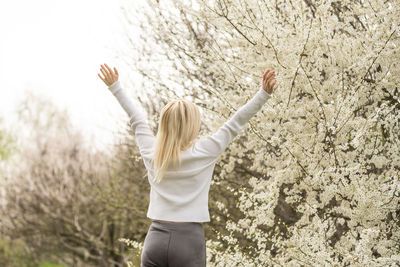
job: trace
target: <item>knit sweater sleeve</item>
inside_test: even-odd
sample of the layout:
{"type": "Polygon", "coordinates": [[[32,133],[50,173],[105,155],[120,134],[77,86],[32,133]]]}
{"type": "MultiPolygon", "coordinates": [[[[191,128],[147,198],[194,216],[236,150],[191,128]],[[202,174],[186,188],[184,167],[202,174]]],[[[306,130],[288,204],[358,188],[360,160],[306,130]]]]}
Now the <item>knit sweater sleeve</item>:
{"type": "Polygon", "coordinates": [[[125,110],[129,117],[129,123],[132,129],[135,134],[139,149],[141,155],[150,155],[153,145],[155,141],[155,137],[147,122],[145,115],[137,108],[133,104],[122,87],[119,80],[116,81],[108,87],[111,92],[117,99],[124,110],[125,110]]]}
{"type": "Polygon", "coordinates": [[[272,95],[266,92],[261,86],[254,96],[245,104],[238,109],[231,118],[227,121],[213,134],[202,138],[197,142],[196,147],[197,150],[203,153],[205,153],[211,156],[217,157],[225,150],[228,145],[240,131],[244,128],[246,124],[261,108],[272,95]]]}

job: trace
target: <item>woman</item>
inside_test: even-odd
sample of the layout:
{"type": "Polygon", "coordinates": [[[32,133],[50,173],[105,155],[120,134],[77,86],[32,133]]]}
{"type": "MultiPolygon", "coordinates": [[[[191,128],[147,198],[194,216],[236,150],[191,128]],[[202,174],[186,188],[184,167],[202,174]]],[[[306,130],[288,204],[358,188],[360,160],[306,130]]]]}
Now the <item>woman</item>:
{"type": "Polygon", "coordinates": [[[135,134],[140,153],[148,173],[148,180],[150,184],[150,200],[147,215],[152,221],[145,239],[141,256],[141,267],[157,266],[180,267],[206,267],[206,245],[204,231],[202,222],[210,222],[208,207],[208,193],[214,168],[218,157],[233,139],[271,96],[276,83],[274,71],[270,70],[263,71],[262,84],[256,94],[213,134],[197,140],[201,122],[199,110],[195,104],[187,100],[173,100],[164,106],[161,112],[157,135],[154,136],[146,121],[144,114],[132,104],[122,88],[118,79],[119,75],[117,69],[112,70],[105,63],[100,69],[103,75],[98,74],[129,116],[130,125],[135,134]]]}

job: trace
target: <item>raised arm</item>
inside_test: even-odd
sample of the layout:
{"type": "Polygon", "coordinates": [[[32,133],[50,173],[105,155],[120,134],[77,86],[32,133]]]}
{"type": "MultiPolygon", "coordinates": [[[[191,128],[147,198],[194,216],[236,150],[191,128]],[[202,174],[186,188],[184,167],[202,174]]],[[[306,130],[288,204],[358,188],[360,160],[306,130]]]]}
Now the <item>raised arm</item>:
{"type": "Polygon", "coordinates": [[[110,91],[116,98],[120,104],[129,116],[129,123],[132,129],[135,134],[139,149],[142,156],[151,156],[152,147],[155,141],[155,137],[147,122],[145,115],[137,108],[133,104],[122,87],[118,78],[118,73],[116,69],[113,73],[106,64],[107,69],[104,68],[104,72],[102,71],[105,77],[108,77],[108,80],[101,77],[108,87],[110,91]]]}
{"type": "Polygon", "coordinates": [[[272,95],[272,87],[277,82],[272,80],[276,73],[270,71],[269,76],[267,71],[263,76],[263,84],[252,98],[244,105],[237,110],[234,115],[219,128],[214,134],[204,137],[197,142],[195,146],[197,150],[215,157],[219,156],[224,151],[228,145],[240,131],[244,128],[246,124],[261,108],[272,95]]]}

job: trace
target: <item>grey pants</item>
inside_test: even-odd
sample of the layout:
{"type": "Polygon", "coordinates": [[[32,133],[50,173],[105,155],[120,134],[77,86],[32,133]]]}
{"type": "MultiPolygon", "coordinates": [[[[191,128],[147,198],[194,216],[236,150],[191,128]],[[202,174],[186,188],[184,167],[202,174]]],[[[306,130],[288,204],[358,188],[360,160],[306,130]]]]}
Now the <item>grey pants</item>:
{"type": "Polygon", "coordinates": [[[176,223],[153,220],[146,235],[141,256],[141,267],[206,267],[206,248],[205,235],[202,223],[190,222],[176,223]]]}

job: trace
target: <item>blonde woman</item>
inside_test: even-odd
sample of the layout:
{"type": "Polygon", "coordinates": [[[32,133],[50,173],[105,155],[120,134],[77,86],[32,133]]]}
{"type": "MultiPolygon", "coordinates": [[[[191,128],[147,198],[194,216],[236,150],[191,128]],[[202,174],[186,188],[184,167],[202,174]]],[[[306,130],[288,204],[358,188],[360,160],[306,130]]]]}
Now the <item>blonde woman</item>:
{"type": "Polygon", "coordinates": [[[154,136],[146,121],[145,115],[132,104],[121,86],[117,69],[113,70],[105,63],[100,69],[103,75],[98,74],[129,116],[129,123],[135,134],[138,147],[148,173],[148,180],[150,184],[150,202],[148,208],[147,217],[152,220],[145,239],[141,259],[141,267],[206,267],[206,245],[204,231],[202,222],[210,222],[208,207],[208,194],[213,171],[218,157],[239,132],[244,128],[249,119],[257,113],[271,96],[276,83],[274,71],[268,69],[263,72],[262,85],[252,98],[244,105],[212,135],[197,139],[200,128],[201,121],[199,109],[194,103],[183,99],[175,99],[166,104],[161,111],[157,134],[154,136]]]}

